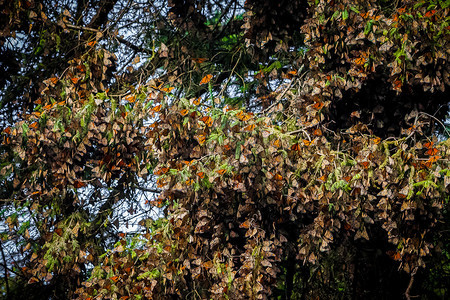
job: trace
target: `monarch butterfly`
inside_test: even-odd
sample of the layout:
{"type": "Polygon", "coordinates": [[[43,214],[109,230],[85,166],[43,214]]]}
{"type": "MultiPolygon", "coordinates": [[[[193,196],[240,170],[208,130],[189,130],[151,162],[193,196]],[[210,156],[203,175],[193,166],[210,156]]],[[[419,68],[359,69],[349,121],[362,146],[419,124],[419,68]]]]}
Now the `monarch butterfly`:
{"type": "Polygon", "coordinates": [[[247,126],[243,129],[247,131],[251,131],[257,126],[255,124],[251,124],[247,126]]]}
{"type": "Polygon", "coordinates": [[[201,85],[206,84],[210,82],[213,76],[210,74],[208,74],[202,78],[199,84],[201,85]]]}
{"type": "Polygon", "coordinates": [[[423,145],[423,146],[428,149],[429,149],[433,146],[434,142],[428,142],[423,145]]]}
{"type": "Polygon", "coordinates": [[[311,146],[313,142],[314,141],[304,140],[303,139],[303,143],[307,146],[311,146]]]}
{"type": "Polygon", "coordinates": [[[205,116],[200,119],[200,120],[205,123],[208,127],[211,127],[213,123],[213,121],[211,117],[209,116],[205,116]]]}
{"type": "Polygon", "coordinates": [[[358,65],[364,65],[366,61],[366,58],[364,57],[359,57],[355,59],[354,58],[354,63],[358,65]]]}
{"type": "Polygon", "coordinates": [[[208,59],[206,58],[192,58],[192,61],[196,62],[194,63],[198,63],[200,64],[206,61],[208,59]]]}
{"type": "Polygon", "coordinates": [[[316,102],[313,106],[315,109],[319,110],[323,108],[324,104],[325,103],[318,101],[320,102],[316,102]]]}
{"type": "Polygon", "coordinates": [[[219,169],[221,170],[217,170],[216,172],[221,175],[223,175],[226,171],[226,169],[219,169]]]}
{"type": "Polygon", "coordinates": [[[159,112],[161,108],[161,105],[158,105],[154,107],[153,108],[152,110],[156,112],[159,112]]]}
{"type": "Polygon", "coordinates": [[[371,162],[365,161],[360,163],[362,164],[361,165],[366,169],[369,167],[370,163],[371,162]]]}
{"type": "Polygon", "coordinates": [[[322,132],[320,128],[316,128],[313,133],[315,136],[322,136],[322,132]]]}
{"type": "Polygon", "coordinates": [[[203,145],[206,139],[207,138],[203,135],[199,135],[198,137],[197,135],[197,139],[201,146],[202,145],[203,145]]]}

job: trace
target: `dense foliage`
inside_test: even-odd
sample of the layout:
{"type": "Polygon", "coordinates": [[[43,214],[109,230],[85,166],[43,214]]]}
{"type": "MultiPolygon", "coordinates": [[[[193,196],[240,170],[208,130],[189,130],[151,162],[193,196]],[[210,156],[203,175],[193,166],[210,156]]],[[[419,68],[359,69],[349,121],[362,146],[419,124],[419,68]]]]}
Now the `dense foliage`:
{"type": "Polygon", "coordinates": [[[58,1],[18,0],[0,1],[1,139],[0,155],[1,277],[1,293],[5,298],[64,299],[312,299],[409,298],[446,299],[450,284],[449,203],[450,181],[449,102],[450,2],[438,0],[417,1],[347,0],[286,1],[232,0],[218,2],[202,0],[136,1],[58,1]]]}

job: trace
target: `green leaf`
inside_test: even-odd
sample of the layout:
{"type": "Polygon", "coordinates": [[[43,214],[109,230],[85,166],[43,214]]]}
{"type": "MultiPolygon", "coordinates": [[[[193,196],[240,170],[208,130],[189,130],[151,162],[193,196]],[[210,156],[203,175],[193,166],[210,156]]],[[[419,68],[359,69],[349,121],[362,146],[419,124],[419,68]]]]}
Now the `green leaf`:
{"type": "Polygon", "coordinates": [[[356,7],[352,6],[350,6],[350,10],[351,10],[357,14],[360,14],[360,12],[356,7]]]}
{"type": "Polygon", "coordinates": [[[238,160],[239,160],[241,153],[241,148],[242,142],[237,142],[235,153],[235,159],[238,160]]]}
{"type": "Polygon", "coordinates": [[[342,14],[342,16],[343,20],[347,20],[349,15],[347,10],[344,10],[342,14]]]}

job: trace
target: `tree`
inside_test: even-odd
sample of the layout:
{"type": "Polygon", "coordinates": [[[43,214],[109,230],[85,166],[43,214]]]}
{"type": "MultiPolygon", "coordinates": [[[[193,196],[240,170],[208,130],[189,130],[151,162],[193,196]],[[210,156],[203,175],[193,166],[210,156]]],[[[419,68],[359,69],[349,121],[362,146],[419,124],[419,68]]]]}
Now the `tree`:
{"type": "Polygon", "coordinates": [[[3,295],[10,299],[27,293],[38,299],[228,298],[233,299],[368,298],[425,295],[446,298],[449,280],[448,206],[450,181],[448,112],[449,86],[449,1],[277,1],[180,1],[41,1],[16,1],[3,3],[1,19],[2,83],[1,214],[5,224],[1,237],[3,295]]]}

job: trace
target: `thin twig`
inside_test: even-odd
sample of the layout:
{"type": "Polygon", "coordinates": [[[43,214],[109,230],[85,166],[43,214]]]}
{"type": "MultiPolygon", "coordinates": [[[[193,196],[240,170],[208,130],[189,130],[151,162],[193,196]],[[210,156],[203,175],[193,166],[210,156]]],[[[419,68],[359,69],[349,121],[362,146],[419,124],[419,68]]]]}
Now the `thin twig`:
{"type": "Polygon", "coordinates": [[[238,65],[242,55],[242,52],[240,52],[238,59],[236,63],[233,67],[231,71],[230,75],[223,87],[221,91],[219,92],[218,97],[220,97],[227,87],[229,83],[230,82],[236,67],[238,65]]]}
{"type": "Polygon", "coordinates": [[[270,111],[273,107],[279,103],[290,88],[293,82],[294,81],[290,81],[287,87],[276,97],[277,99],[274,103],[267,108],[261,112],[261,114],[265,114],[265,113],[270,111]]]}
{"type": "Polygon", "coordinates": [[[66,27],[72,29],[83,31],[89,31],[94,32],[98,33],[96,32],[102,32],[97,29],[91,28],[90,27],[78,26],[70,24],[65,24],[66,27]]]}
{"type": "MultiPolygon", "coordinates": [[[[121,43],[134,50],[137,52],[143,52],[147,54],[154,54],[151,50],[135,45],[129,41],[119,36],[115,36],[114,38],[121,43]]],[[[66,27],[71,29],[83,31],[88,31],[92,32],[99,33],[99,32],[103,34],[103,32],[99,30],[93,28],[81,26],[78,26],[70,24],[65,24],[66,27]]]]}
{"type": "Polygon", "coordinates": [[[118,36],[116,37],[115,37],[118,41],[132,49],[138,52],[143,52],[150,55],[154,53],[150,50],[139,46],[137,46],[133,44],[129,41],[124,39],[124,38],[118,36]]]}
{"type": "Polygon", "coordinates": [[[157,193],[161,193],[161,190],[159,189],[155,189],[143,187],[137,185],[133,185],[133,188],[139,189],[139,190],[147,192],[157,193]]]}
{"type": "Polygon", "coordinates": [[[415,296],[411,296],[410,294],[412,286],[414,282],[414,277],[417,271],[417,267],[416,266],[412,272],[411,271],[410,280],[408,286],[404,294],[407,300],[411,300],[411,297],[417,297],[415,296]]]}
{"type": "MultiPolygon", "coordinates": [[[[271,105],[267,108],[260,113],[263,114],[264,114],[270,111],[273,107],[279,103],[290,88],[291,87],[294,80],[291,80],[288,86],[276,97],[276,101],[271,105]]],[[[303,77],[304,77],[306,73],[305,71],[298,79],[298,81],[303,77]]],[[[303,70],[304,66],[302,65],[299,71],[300,72],[303,70]]]]}
{"type": "Polygon", "coordinates": [[[433,119],[441,125],[448,136],[450,136],[450,132],[442,122],[434,116],[424,112],[420,112],[419,114],[425,115],[433,119]]]}

